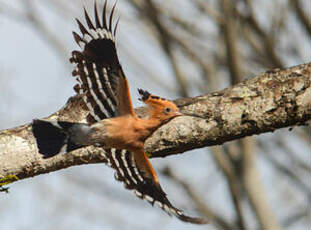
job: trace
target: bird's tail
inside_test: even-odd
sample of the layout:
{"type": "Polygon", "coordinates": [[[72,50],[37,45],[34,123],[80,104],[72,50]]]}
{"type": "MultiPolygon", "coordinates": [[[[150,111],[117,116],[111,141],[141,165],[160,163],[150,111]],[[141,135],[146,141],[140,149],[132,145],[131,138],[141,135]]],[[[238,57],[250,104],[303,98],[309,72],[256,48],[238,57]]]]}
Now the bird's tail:
{"type": "Polygon", "coordinates": [[[87,139],[88,135],[91,131],[90,125],[80,123],[76,123],[60,121],[51,121],[38,119],[34,119],[32,125],[32,129],[34,136],[36,140],[39,151],[45,159],[61,153],[66,153],[82,147],[87,145],[87,139]]]}

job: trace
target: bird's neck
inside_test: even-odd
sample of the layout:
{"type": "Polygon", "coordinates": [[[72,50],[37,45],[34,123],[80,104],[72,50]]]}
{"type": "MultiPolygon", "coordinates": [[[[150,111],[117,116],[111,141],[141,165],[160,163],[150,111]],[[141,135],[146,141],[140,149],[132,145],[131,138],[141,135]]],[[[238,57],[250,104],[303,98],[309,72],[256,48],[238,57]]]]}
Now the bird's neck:
{"type": "Polygon", "coordinates": [[[152,133],[162,125],[162,123],[160,119],[153,117],[148,118],[150,119],[141,119],[141,123],[142,127],[145,132],[143,136],[145,137],[143,138],[148,138],[152,133]]]}

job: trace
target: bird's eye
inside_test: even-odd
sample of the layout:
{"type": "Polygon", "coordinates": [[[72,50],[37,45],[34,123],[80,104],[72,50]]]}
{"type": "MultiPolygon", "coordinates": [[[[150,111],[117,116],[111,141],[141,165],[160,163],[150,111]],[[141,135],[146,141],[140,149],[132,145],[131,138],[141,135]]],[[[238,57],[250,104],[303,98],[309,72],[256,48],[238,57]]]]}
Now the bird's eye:
{"type": "Polygon", "coordinates": [[[171,108],[167,107],[166,109],[165,107],[165,113],[170,113],[171,112],[171,108]]]}

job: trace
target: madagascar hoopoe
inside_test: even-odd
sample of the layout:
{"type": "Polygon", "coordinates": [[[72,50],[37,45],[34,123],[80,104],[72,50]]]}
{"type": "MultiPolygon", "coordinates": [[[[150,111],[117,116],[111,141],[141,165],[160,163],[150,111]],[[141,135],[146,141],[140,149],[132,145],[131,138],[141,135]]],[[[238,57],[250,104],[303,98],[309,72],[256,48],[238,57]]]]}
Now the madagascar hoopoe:
{"type": "Polygon", "coordinates": [[[153,205],[156,204],[170,215],[174,215],[182,221],[198,224],[207,224],[207,219],[190,217],[185,215],[171,204],[161,187],[157,176],[144,151],[144,142],[155,130],[175,117],[182,115],[175,104],[170,101],[151,94],[141,89],[138,90],[142,100],[148,107],[148,118],[143,119],[136,116],[132,106],[128,83],[118,59],[115,44],[115,35],[118,23],[113,27],[112,22],[115,5],[112,9],[108,24],[106,17],[107,2],[104,3],[102,20],[99,19],[96,1],[94,5],[95,19],[95,26],[84,8],[84,11],[88,29],[77,19],[82,37],[73,31],[74,39],[83,51],[72,51],[71,62],[77,64],[72,76],[77,76],[78,84],[74,87],[78,94],[82,95],[84,102],[89,110],[88,123],[74,123],[61,121],[33,120],[32,129],[37,142],[39,152],[46,158],[62,153],[66,153],[82,147],[92,145],[102,147],[107,164],[116,170],[115,178],[124,183],[127,189],[133,190],[138,197],[146,200],[153,205]]]}

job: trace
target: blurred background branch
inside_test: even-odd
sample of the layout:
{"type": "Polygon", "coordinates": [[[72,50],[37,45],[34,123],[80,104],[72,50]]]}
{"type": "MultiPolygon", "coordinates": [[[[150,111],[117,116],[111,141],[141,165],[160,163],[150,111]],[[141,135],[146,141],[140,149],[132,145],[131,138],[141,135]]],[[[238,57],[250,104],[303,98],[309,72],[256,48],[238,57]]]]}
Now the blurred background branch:
{"type": "MultiPolygon", "coordinates": [[[[123,0],[117,2],[117,14],[122,15],[117,35],[117,45],[122,65],[131,83],[133,93],[139,86],[169,98],[200,95],[227,87],[256,74],[274,68],[283,68],[311,61],[311,21],[310,16],[311,2],[307,0],[286,0],[282,1],[246,0],[184,0],[154,1],[123,0]]],[[[174,194],[173,200],[190,210],[210,216],[214,221],[207,229],[308,229],[311,224],[311,207],[310,203],[311,127],[296,127],[290,133],[286,130],[244,139],[208,149],[194,150],[196,154],[186,154],[153,162],[163,174],[160,178],[169,194],[174,194]]],[[[78,30],[73,18],[82,18],[82,5],[81,1],[39,0],[1,0],[0,5],[0,28],[2,35],[0,65],[0,104],[0,130],[22,124],[36,117],[46,116],[59,109],[73,92],[74,79],[70,78],[71,67],[67,64],[70,50],[76,49],[71,34],[71,30],[78,30]]],[[[92,165],[67,170],[14,184],[9,195],[1,194],[0,218],[5,229],[13,224],[15,229],[35,228],[40,229],[69,229],[101,229],[105,228],[142,229],[189,229],[188,225],[182,224],[143,204],[112,179],[111,171],[102,165],[92,165]],[[24,217],[17,224],[16,219],[19,215],[24,217]],[[25,194],[29,194],[30,201],[25,201],[25,194]],[[39,212],[41,222],[37,222],[39,212]]],[[[83,4],[89,9],[94,0],[85,0],[83,4]]],[[[115,1],[107,1],[110,8],[115,1]]],[[[190,229],[202,229],[207,227],[194,227],[190,229]]]]}

